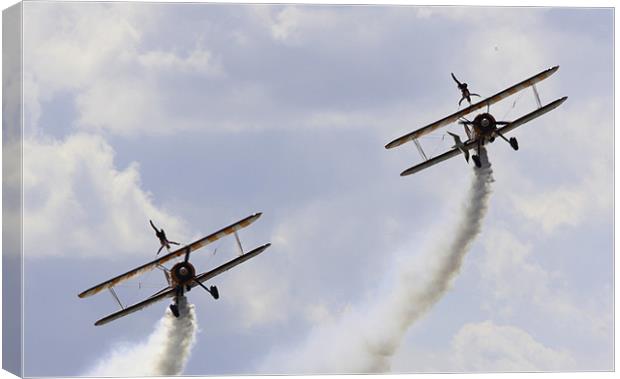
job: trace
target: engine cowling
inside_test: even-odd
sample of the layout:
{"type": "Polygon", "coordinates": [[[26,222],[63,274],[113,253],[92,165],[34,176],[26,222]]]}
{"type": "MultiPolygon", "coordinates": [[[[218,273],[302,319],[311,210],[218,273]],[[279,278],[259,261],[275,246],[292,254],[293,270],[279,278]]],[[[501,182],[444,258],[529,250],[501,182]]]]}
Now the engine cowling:
{"type": "Polygon", "coordinates": [[[172,281],[176,285],[185,285],[191,282],[195,275],[195,270],[192,264],[188,262],[180,262],[175,264],[170,271],[172,281]]]}

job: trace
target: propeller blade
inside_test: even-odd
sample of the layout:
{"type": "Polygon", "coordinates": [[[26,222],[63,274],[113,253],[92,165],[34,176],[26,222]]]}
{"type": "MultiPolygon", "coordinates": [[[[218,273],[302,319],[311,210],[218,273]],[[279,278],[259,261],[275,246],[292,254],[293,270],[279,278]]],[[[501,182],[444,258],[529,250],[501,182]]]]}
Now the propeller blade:
{"type": "Polygon", "coordinates": [[[188,246],[185,256],[184,261],[185,262],[187,263],[189,261],[189,257],[191,252],[191,250],[188,246]]]}

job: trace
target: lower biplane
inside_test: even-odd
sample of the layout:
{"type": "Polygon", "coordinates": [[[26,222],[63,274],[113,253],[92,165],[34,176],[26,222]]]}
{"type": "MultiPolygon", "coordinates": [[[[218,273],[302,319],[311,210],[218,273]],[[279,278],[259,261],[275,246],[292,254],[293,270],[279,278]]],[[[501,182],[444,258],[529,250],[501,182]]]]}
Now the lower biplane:
{"type": "Polygon", "coordinates": [[[173,302],[169,308],[175,316],[179,317],[179,305],[186,292],[199,285],[215,299],[219,299],[219,292],[216,286],[207,287],[202,283],[258,255],[267,249],[272,244],[268,243],[244,253],[237,231],[250,225],[260,217],[263,213],[256,213],[176,250],[88,289],[77,295],[81,298],[92,296],[107,288],[122,309],[97,321],[94,325],[102,325],[135,312],[166,298],[173,298],[173,302]],[[169,285],[142,301],[127,307],[122,304],[114,289],[116,285],[131,278],[157,268],[162,269],[169,285]],[[239,256],[205,273],[197,274],[195,268],[189,261],[190,253],[231,234],[234,234],[240,251],[239,256]],[[182,256],[182,261],[176,262],[169,270],[164,264],[182,256]]]}
{"type": "Polygon", "coordinates": [[[476,167],[481,167],[480,155],[482,147],[487,143],[492,142],[498,137],[509,143],[514,150],[518,150],[518,140],[513,137],[508,139],[503,135],[516,128],[560,106],[568,97],[562,97],[543,106],[536,88],[536,84],[550,76],[558,70],[560,66],[554,66],[508,88],[448,116],[396,139],[385,145],[386,149],[394,148],[410,141],[414,142],[424,161],[402,172],[401,176],[409,175],[461,154],[469,161],[469,151],[475,148],[476,154],[471,155],[476,167]],[[490,106],[528,87],[532,88],[538,107],[537,109],[513,121],[499,121],[489,112],[490,106]],[[435,157],[428,158],[424,152],[418,140],[421,137],[456,121],[464,127],[467,139],[463,142],[457,134],[448,132],[454,139],[455,144],[450,150],[435,157]],[[487,108],[486,112],[478,114],[470,122],[465,116],[485,107],[487,108]]]}

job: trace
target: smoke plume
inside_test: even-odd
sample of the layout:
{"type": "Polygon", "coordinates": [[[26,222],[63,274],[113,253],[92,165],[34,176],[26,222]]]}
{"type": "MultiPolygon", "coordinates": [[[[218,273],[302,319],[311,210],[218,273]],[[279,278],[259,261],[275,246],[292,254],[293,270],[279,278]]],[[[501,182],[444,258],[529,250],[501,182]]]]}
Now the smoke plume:
{"type": "Polygon", "coordinates": [[[145,342],[134,345],[124,345],[116,347],[109,355],[101,360],[86,376],[163,376],[180,375],[189,357],[195,338],[197,327],[194,306],[188,303],[186,297],[181,297],[178,304],[179,312],[179,318],[175,317],[167,307],[164,317],[159,322],[154,331],[145,342]]]}
{"type": "Polygon", "coordinates": [[[485,149],[481,149],[481,169],[473,169],[474,175],[464,205],[453,230],[442,234],[445,238],[421,257],[413,258],[410,251],[403,251],[398,262],[386,278],[389,282],[376,293],[360,304],[348,308],[334,320],[315,327],[302,346],[270,355],[263,363],[259,370],[268,373],[360,373],[389,371],[392,357],[397,350],[408,328],[430,310],[448,290],[461,268],[464,257],[481,229],[491,191],[492,171],[485,149]]]}

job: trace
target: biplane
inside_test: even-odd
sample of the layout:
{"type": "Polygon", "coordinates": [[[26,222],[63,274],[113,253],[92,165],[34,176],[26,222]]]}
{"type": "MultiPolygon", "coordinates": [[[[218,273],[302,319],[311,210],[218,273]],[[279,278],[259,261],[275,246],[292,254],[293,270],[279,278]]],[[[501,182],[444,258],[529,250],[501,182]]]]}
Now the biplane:
{"type": "Polygon", "coordinates": [[[175,316],[179,318],[179,310],[178,305],[185,293],[198,285],[209,293],[215,299],[219,299],[219,292],[216,286],[207,287],[202,283],[258,255],[267,249],[272,244],[268,243],[247,252],[244,252],[237,232],[255,222],[263,213],[256,213],[245,218],[167,254],[90,288],[77,295],[81,298],[89,297],[107,289],[122,309],[95,322],[97,326],[105,324],[135,312],[166,298],[173,298],[173,302],[169,308],[175,316]],[[168,286],[158,291],[146,299],[130,306],[125,307],[121,302],[114,289],[118,284],[136,276],[147,272],[157,268],[164,272],[168,286]],[[207,272],[197,275],[194,267],[189,261],[190,253],[233,233],[240,251],[239,256],[207,272]],[[174,264],[170,270],[163,265],[180,257],[183,259],[174,264]]]}
{"type": "Polygon", "coordinates": [[[560,66],[554,66],[493,95],[439,120],[396,139],[387,144],[385,148],[390,149],[411,141],[414,142],[424,162],[407,169],[399,175],[403,176],[410,175],[453,157],[463,154],[466,160],[469,161],[469,150],[476,149],[477,154],[472,155],[472,159],[477,168],[481,166],[480,157],[480,152],[486,142],[493,142],[498,136],[509,144],[514,150],[518,150],[519,146],[516,138],[507,139],[504,135],[516,128],[560,106],[568,98],[564,96],[543,106],[536,88],[536,84],[552,75],[558,70],[560,66]],[[537,109],[511,122],[498,120],[489,112],[490,106],[528,87],[532,88],[538,107],[537,109]],[[448,132],[454,139],[455,143],[451,150],[434,157],[428,158],[417,139],[456,121],[464,127],[467,138],[464,142],[457,134],[448,132]],[[486,112],[477,114],[471,122],[464,116],[487,107],[486,112]]]}

